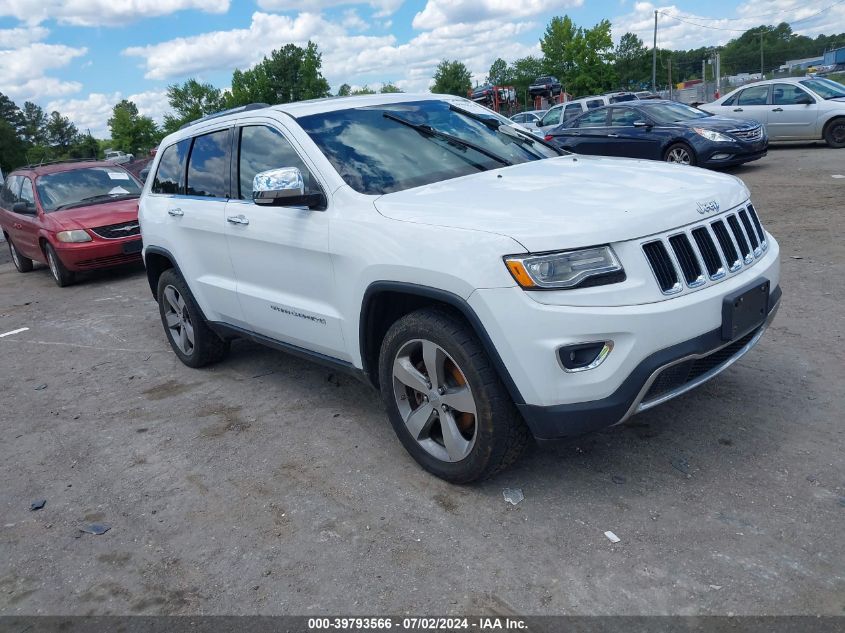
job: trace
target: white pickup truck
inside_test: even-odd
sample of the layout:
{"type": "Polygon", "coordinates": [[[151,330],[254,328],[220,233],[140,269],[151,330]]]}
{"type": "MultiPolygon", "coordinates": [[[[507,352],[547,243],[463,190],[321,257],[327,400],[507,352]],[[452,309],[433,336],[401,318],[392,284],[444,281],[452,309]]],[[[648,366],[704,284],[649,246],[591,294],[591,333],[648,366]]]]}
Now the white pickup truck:
{"type": "Polygon", "coordinates": [[[115,150],[106,150],[105,155],[105,160],[117,164],[122,164],[134,161],[134,155],[125,153],[123,151],[115,150]]]}

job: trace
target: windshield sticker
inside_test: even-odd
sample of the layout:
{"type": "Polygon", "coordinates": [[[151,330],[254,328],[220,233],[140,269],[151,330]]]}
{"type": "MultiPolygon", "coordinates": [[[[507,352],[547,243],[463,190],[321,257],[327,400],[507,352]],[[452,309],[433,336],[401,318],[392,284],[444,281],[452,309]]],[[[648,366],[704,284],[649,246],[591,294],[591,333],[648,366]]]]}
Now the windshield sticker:
{"type": "Polygon", "coordinates": [[[130,178],[128,173],[122,172],[118,172],[108,171],[108,175],[111,180],[129,180],[130,178]]]}
{"type": "Polygon", "coordinates": [[[127,194],[130,192],[120,186],[116,186],[109,191],[109,195],[116,195],[127,194]]]}

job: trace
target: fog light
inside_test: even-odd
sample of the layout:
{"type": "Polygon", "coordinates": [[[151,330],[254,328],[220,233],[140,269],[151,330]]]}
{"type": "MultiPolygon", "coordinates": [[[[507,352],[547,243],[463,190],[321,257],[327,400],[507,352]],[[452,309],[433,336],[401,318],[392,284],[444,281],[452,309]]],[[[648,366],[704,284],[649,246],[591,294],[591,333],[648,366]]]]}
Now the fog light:
{"type": "Polygon", "coordinates": [[[721,160],[729,158],[732,155],[724,153],[723,153],[719,153],[712,156],[713,161],[714,160],[721,160]]]}
{"type": "Polygon", "coordinates": [[[561,347],[558,351],[559,360],[565,372],[572,373],[594,369],[603,363],[613,348],[613,341],[600,341],[595,342],[571,345],[561,347]]]}

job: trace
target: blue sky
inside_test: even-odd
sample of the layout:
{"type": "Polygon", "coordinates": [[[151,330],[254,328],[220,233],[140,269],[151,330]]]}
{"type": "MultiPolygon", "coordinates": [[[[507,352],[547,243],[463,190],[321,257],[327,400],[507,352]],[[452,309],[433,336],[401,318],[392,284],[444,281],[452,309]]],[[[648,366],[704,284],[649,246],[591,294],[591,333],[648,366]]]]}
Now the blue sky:
{"type": "Polygon", "coordinates": [[[654,9],[661,9],[658,47],[685,48],[723,43],[744,29],[761,23],[794,22],[794,29],[811,35],[845,31],[845,3],[832,0],[678,0],[672,4],[609,0],[276,0],[0,0],[0,54],[4,71],[0,76],[0,90],[20,105],[27,99],[70,116],[81,129],[90,128],[95,135],[104,135],[111,108],[120,98],[132,98],[143,112],[159,120],[167,110],[166,85],[193,77],[227,88],[233,69],[250,67],[271,50],[290,42],[304,44],[309,38],[317,42],[324,56],[324,74],[335,89],[343,82],[376,87],[388,80],[409,91],[426,91],[436,62],[444,58],[459,58],[469,66],[476,80],[482,81],[491,62],[499,55],[508,61],[539,52],[538,41],[551,16],[569,14],[578,25],[589,26],[605,18],[612,21],[615,40],[626,31],[635,31],[650,45],[654,9]]]}

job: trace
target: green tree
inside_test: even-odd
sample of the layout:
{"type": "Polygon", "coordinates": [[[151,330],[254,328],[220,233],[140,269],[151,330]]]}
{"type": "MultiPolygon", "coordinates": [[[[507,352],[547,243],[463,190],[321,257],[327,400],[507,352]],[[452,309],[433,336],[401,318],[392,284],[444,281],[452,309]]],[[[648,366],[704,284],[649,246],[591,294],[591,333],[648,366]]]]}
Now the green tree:
{"type": "Polygon", "coordinates": [[[226,99],[221,90],[208,83],[201,83],[194,79],[190,79],[181,84],[174,84],[167,87],[168,101],[174,114],[165,114],[163,126],[165,133],[171,133],[179,129],[183,124],[222,110],[226,108],[226,99]]]}
{"type": "Polygon", "coordinates": [[[75,125],[71,122],[69,118],[62,115],[57,111],[52,111],[46,123],[46,132],[47,140],[57,157],[67,154],[78,135],[78,131],[75,125]]]}
{"type": "Polygon", "coordinates": [[[305,48],[290,44],[272,52],[253,68],[245,71],[235,71],[232,80],[231,105],[244,105],[254,102],[264,102],[272,104],[287,103],[308,99],[326,97],[330,95],[329,84],[321,73],[321,55],[316,45],[309,41],[305,48]]]}
{"type": "Polygon", "coordinates": [[[497,58],[492,64],[487,74],[486,82],[495,86],[509,85],[511,82],[511,72],[506,61],[501,58],[497,58]]]}
{"type": "Polygon", "coordinates": [[[393,93],[400,93],[405,92],[399,88],[391,82],[385,82],[382,86],[379,92],[384,94],[393,93]]]}
{"type": "Polygon", "coordinates": [[[579,30],[567,15],[562,17],[558,16],[553,17],[547,26],[543,36],[540,41],[541,48],[543,55],[543,69],[545,73],[557,77],[564,85],[564,90],[572,92],[569,85],[575,70],[575,56],[576,38],[580,35],[579,30]]]}
{"type": "Polygon", "coordinates": [[[44,145],[47,141],[47,134],[46,130],[47,118],[42,108],[34,103],[26,101],[21,112],[22,120],[22,137],[25,143],[32,145],[44,145]]]}
{"type": "Polygon", "coordinates": [[[108,121],[114,148],[129,153],[140,154],[145,153],[156,144],[160,137],[160,133],[154,121],[149,117],[140,115],[136,106],[132,101],[123,100],[114,106],[112,116],[108,121]]]}
{"type": "Polygon", "coordinates": [[[434,76],[434,83],[431,89],[432,93],[449,94],[466,97],[472,86],[471,79],[471,74],[468,68],[462,62],[456,61],[442,60],[437,67],[434,76]]]}
{"type": "Polygon", "coordinates": [[[611,33],[611,23],[607,20],[603,20],[590,29],[580,30],[574,41],[575,69],[571,76],[569,85],[576,94],[584,94],[597,93],[612,89],[616,85],[617,79],[614,67],[615,56],[611,33]]]}
{"type": "Polygon", "coordinates": [[[0,167],[6,175],[13,169],[27,162],[26,153],[26,146],[20,139],[14,126],[4,119],[0,117],[0,167]]]}
{"type": "Polygon", "coordinates": [[[343,83],[339,88],[336,96],[342,97],[345,96],[349,96],[351,93],[351,87],[348,83],[343,83]]]}
{"type": "Polygon", "coordinates": [[[621,38],[615,52],[615,70],[621,87],[627,89],[641,89],[650,83],[651,75],[651,55],[644,45],[643,41],[635,33],[625,33],[621,38]]]}
{"type": "Polygon", "coordinates": [[[376,94],[376,91],[371,89],[366,85],[362,87],[354,90],[350,94],[354,96],[357,95],[369,95],[376,94]]]}
{"type": "Polygon", "coordinates": [[[69,151],[70,157],[75,158],[97,158],[99,155],[99,142],[93,137],[89,131],[85,134],[78,134],[69,151]]]}
{"type": "Polygon", "coordinates": [[[519,99],[525,100],[526,107],[529,107],[529,101],[528,88],[535,79],[543,75],[544,71],[543,60],[532,56],[518,59],[511,64],[510,71],[510,85],[514,86],[519,99]]]}

